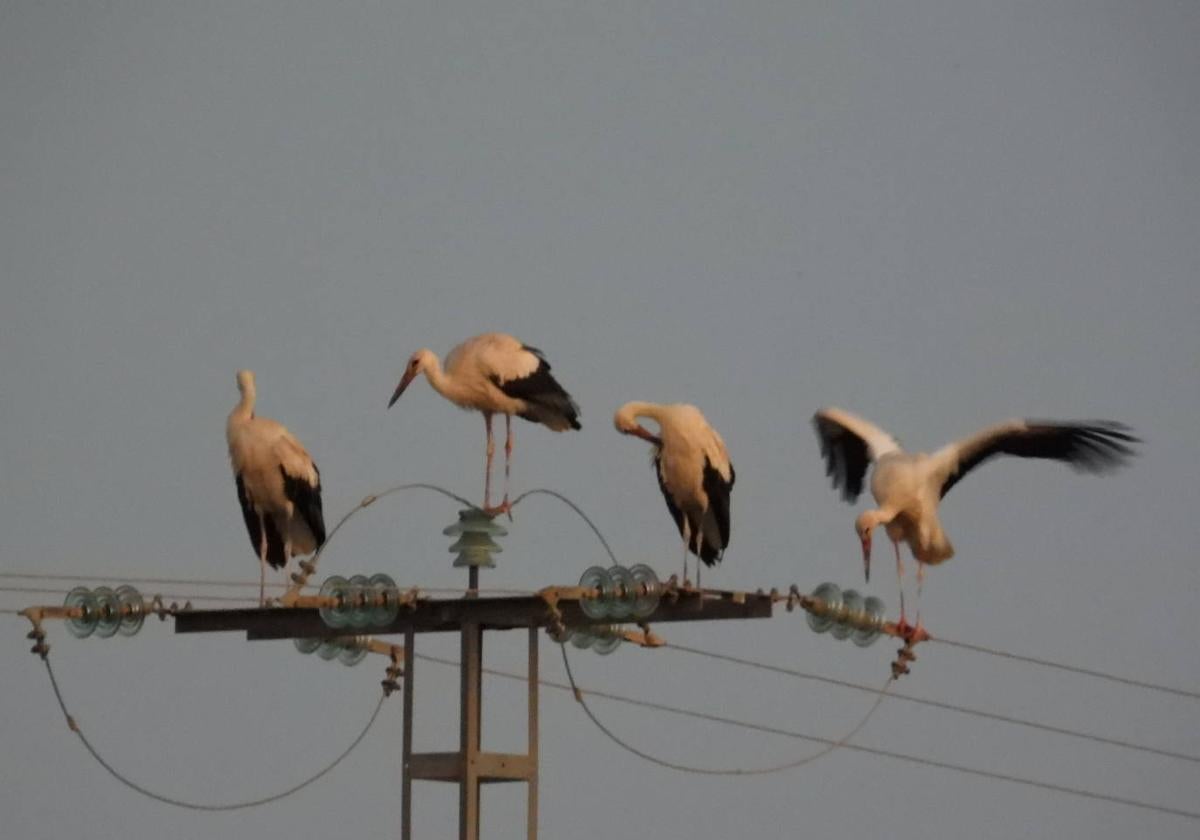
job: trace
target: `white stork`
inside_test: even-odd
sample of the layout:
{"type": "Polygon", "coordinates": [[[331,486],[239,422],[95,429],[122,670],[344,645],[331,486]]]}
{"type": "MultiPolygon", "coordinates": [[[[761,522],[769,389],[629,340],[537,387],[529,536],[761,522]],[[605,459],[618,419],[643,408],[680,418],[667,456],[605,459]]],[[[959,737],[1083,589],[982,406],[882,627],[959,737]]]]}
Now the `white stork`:
{"type": "MultiPolygon", "coordinates": [[[[691,552],[710,568],[720,562],[730,539],[730,493],[735,481],[735,472],[722,439],[696,407],[688,404],[663,405],[646,402],[629,402],[618,409],[614,416],[614,424],[618,432],[642,438],[653,445],[653,466],[668,509],[678,528],[685,545],[683,581],[687,580],[687,551],[691,552]],[[652,433],[638,423],[638,418],[646,418],[658,424],[659,434],[652,433]]],[[[700,581],[700,568],[697,564],[697,585],[700,581]]]]}
{"type": "Polygon", "coordinates": [[[512,420],[513,414],[556,431],[580,428],[577,405],[550,373],[551,367],[542,352],[505,333],[485,333],[469,339],[452,349],[447,356],[444,371],[437,356],[428,349],[420,349],[410,357],[402,377],[388,404],[389,409],[419,374],[424,374],[435,391],[462,409],[480,411],[484,418],[487,435],[484,510],[492,515],[509,510],[508,488],[513,441],[512,420]],[[498,507],[490,506],[491,471],[494,452],[492,417],[497,413],[505,415],[506,426],[504,499],[498,507]]]}
{"type": "Polygon", "coordinates": [[[1103,473],[1122,464],[1135,453],[1130,445],[1140,442],[1125,425],[1108,421],[1061,422],[1017,419],[993,425],[970,437],[947,445],[933,453],[906,454],[894,438],[868,421],[835,407],[818,410],[813,419],[829,475],[845,500],[853,503],[860,495],[868,463],[875,462],[870,489],[879,507],[860,513],[854,524],[861,541],[865,575],[869,579],[872,530],[882,524],[894,545],[901,588],[901,626],[905,629],[902,570],[899,542],[906,541],[918,565],[918,587],[923,580],[925,564],[937,565],[955,555],[938,519],[938,502],[967,472],[998,454],[1063,461],[1082,472],[1103,473]]]}
{"type": "Polygon", "coordinates": [[[314,462],[299,441],[279,422],[254,415],[256,395],[255,376],[250,370],[243,370],[236,373],[241,399],[227,419],[226,436],[240,504],[251,543],[260,559],[260,604],[265,604],[266,567],[283,568],[290,557],[315,552],[324,542],[326,536],[322,510],[320,474],[314,462]]]}

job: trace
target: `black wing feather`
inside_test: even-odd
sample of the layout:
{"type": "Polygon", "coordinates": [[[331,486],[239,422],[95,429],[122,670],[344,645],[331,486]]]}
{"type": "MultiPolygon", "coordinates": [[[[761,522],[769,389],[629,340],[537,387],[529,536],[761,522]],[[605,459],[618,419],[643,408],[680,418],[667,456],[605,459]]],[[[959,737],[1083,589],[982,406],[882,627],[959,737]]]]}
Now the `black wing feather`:
{"type": "Polygon", "coordinates": [[[317,475],[317,482],[315,486],[304,479],[291,476],[281,466],[280,471],[282,475],[285,495],[292,503],[313,536],[317,549],[322,546],[326,538],[325,525],[323,519],[323,507],[321,497],[321,485],[319,471],[314,462],[313,467],[317,475]]]}
{"type": "Polygon", "coordinates": [[[818,415],[812,419],[820,443],[821,453],[826,462],[826,475],[831,477],[834,489],[840,489],[843,500],[852,503],[857,500],[863,489],[864,478],[871,459],[867,442],[840,425],[818,415]]]}
{"type": "Polygon", "coordinates": [[[683,513],[674,502],[673,498],[663,479],[661,469],[661,454],[656,454],[653,460],[652,466],[661,491],[667,506],[668,510],[678,529],[681,537],[685,537],[685,519],[683,513]]]}
{"type": "Polygon", "coordinates": [[[1136,453],[1130,445],[1142,442],[1124,424],[1108,421],[1093,421],[1067,424],[1050,421],[1028,420],[1024,429],[995,437],[985,445],[964,453],[954,470],[948,475],[941,488],[942,498],[968,472],[985,461],[999,454],[1021,457],[1062,461],[1083,472],[1102,473],[1122,465],[1136,453]]]}
{"type": "Polygon", "coordinates": [[[524,350],[534,353],[539,359],[539,366],[528,376],[502,381],[496,376],[492,376],[493,383],[507,396],[524,401],[528,406],[528,410],[519,415],[524,419],[544,424],[552,428],[582,429],[578,419],[579,408],[573,399],[550,373],[551,367],[538,349],[523,345],[524,350]]]}
{"type": "Polygon", "coordinates": [[[262,547],[262,536],[259,516],[254,507],[246,491],[243,479],[240,473],[235,476],[238,499],[252,547],[257,557],[262,547]]]}
{"type": "MultiPolygon", "coordinates": [[[[287,561],[284,542],[273,516],[264,514],[262,518],[262,522],[266,537],[267,552],[265,558],[268,564],[275,569],[283,568],[287,561]]],[[[260,549],[256,546],[256,553],[260,549]]]]}
{"type": "Polygon", "coordinates": [[[713,546],[705,540],[701,545],[700,559],[708,566],[713,566],[722,559],[723,553],[729,544],[731,531],[730,514],[730,493],[736,478],[736,473],[730,463],[730,478],[727,482],[719,472],[706,457],[703,475],[703,488],[708,499],[709,510],[716,520],[721,542],[720,546],[713,546]]]}

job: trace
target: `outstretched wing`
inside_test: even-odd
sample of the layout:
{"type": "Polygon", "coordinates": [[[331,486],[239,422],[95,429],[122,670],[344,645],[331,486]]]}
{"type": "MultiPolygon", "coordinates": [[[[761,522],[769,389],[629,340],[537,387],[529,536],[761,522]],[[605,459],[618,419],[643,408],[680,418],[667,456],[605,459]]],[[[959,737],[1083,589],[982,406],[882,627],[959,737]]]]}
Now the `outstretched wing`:
{"type": "Polygon", "coordinates": [[[865,474],[869,464],[887,453],[901,450],[898,442],[877,426],[851,413],[833,407],[820,410],[813,416],[813,424],[820,443],[821,453],[826,462],[826,474],[831,477],[834,488],[841,490],[842,497],[848,502],[854,502],[862,492],[865,474]]]}
{"type": "Polygon", "coordinates": [[[1141,442],[1126,425],[1109,421],[1060,422],[1036,420],[1014,420],[989,427],[972,436],[944,447],[933,455],[942,480],[940,493],[942,497],[968,472],[990,458],[1002,454],[1020,457],[1062,461],[1083,472],[1103,473],[1120,466],[1135,454],[1131,445],[1141,442]]]}

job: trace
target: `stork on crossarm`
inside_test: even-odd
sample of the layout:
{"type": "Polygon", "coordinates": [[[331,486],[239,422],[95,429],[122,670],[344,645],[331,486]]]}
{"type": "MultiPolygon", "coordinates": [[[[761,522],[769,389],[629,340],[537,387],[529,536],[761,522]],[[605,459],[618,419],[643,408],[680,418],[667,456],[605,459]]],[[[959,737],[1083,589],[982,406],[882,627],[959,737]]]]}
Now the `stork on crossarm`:
{"type": "Polygon", "coordinates": [[[291,557],[315,552],[324,543],[326,536],[322,507],[320,474],[308,452],[283,425],[273,420],[255,415],[256,385],[254,374],[247,369],[237,373],[240,400],[228,417],[226,435],[239,500],[250,541],[260,560],[260,605],[265,604],[266,567],[284,568],[291,557]]]}
{"type": "Polygon", "coordinates": [[[578,405],[551,374],[551,368],[542,351],[504,333],[485,333],[466,340],[451,350],[443,367],[438,357],[428,349],[420,349],[410,357],[401,379],[388,404],[390,409],[416,377],[423,373],[436,392],[460,408],[483,413],[487,437],[484,498],[484,510],[492,515],[509,511],[509,484],[513,446],[512,419],[514,415],[557,432],[580,429],[578,405]],[[492,417],[503,413],[506,424],[504,496],[500,505],[491,507],[491,477],[494,449],[492,417]]]}
{"type": "MultiPolygon", "coordinates": [[[[730,495],[736,476],[724,442],[696,406],[685,404],[666,405],[634,401],[621,406],[614,415],[614,425],[619,433],[643,438],[653,446],[653,467],[669,512],[684,542],[684,563],[683,580],[687,581],[687,552],[691,552],[706,566],[712,567],[721,561],[730,539],[730,495]],[[638,422],[641,417],[658,424],[658,434],[653,433],[638,422]]],[[[700,567],[697,563],[697,586],[700,582],[700,567]]]]}

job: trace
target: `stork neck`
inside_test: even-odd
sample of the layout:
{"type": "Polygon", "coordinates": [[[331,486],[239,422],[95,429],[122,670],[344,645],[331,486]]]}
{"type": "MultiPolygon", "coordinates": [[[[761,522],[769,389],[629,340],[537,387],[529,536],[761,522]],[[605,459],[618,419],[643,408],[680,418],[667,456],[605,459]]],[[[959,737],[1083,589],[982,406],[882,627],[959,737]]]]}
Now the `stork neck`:
{"type": "Polygon", "coordinates": [[[244,422],[253,418],[256,398],[256,393],[253,385],[243,388],[240,400],[231,413],[229,419],[232,422],[244,422]]]}
{"type": "Polygon", "coordinates": [[[424,366],[424,373],[432,388],[445,398],[454,401],[463,395],[464,389],[459,381],[444,372],[437,356],[430,353],[424,366]]]}
{"type": "Polygon", "coordinates": [[[657,423],[661,426],[662,407],[658,404],[647,402],[639,402],[635,401],[627,404],[626,408],[631,416],[635,419],[641,417],[649,419],[657,423]]]}

